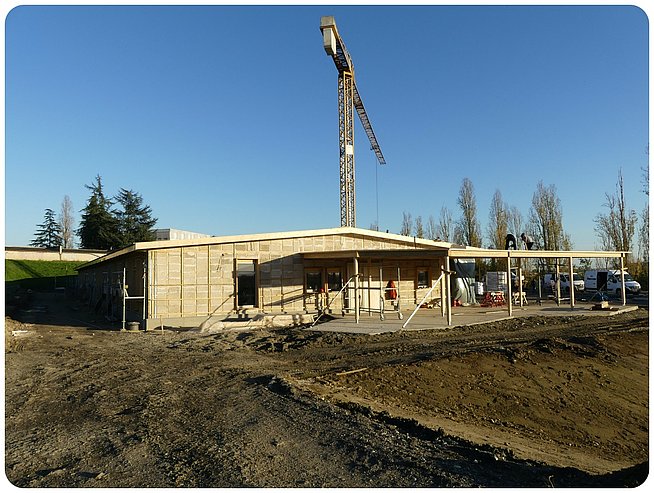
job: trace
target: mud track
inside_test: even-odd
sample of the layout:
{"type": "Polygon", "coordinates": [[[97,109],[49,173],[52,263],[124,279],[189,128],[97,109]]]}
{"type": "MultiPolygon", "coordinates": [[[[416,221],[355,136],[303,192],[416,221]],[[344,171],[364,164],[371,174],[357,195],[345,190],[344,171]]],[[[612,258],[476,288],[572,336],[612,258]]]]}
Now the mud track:
{"type": "Polygon", "coordinates": [[[215,334],[174,330],[132,333],[109,330],[103,322],[69,300],[49,296],[34,300],[41,309],[6,319],[5,469],[8,480],[20,487],[298,487],[465,487],[638,486],[648,473],[648,314],[646,309],[610,317],[519,318],[478,326],[443,330],[360,336],[297,329],[230,331],[215,334]]]}

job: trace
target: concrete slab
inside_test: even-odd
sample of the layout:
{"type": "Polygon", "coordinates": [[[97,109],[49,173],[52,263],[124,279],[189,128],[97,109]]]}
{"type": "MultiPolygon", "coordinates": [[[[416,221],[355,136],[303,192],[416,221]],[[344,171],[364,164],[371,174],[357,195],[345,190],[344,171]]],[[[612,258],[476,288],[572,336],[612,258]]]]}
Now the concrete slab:
{"type": "Polygon", "coordinates": [[[638,309],[638,306],[629,305],[625,306],[613,306],[611,310],[592,310],[593,304],[583,304],[574,308],[559,306],[553,303],[543,303],[542,305],[532,304],[522,307],[514,306],[513,315],[509,316],[506,307],[485,308],[477,306],[457,307],[452,307],[452,325],[448,326],[446,317],[441,316],[440,309],[423,309],[419,310],[404,330],[402,326],[410,316],[411,311],[402,311],[403,319],[399,319],[396,312],[386,313],[385,320],[381,321],[378,313],[361,313],[359,324],[355,322],[353,315],[349,314],[344,317],[331,318],[327,320],[322,319],[311,330],[372,335],[403,330],[408,331],[427,330],[445,330],[456,326],[480,324],[513,318],[537,316],[610,316],[638,309]]]}

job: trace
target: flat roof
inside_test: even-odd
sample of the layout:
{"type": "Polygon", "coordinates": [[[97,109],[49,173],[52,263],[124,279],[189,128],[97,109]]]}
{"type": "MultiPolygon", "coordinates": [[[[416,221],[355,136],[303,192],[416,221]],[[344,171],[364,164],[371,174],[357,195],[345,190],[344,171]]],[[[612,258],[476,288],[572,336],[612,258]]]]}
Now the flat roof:
{"type": "Polygon", "coordinates": [[[554,258],[558,259],[567,258],[619,258],[629,252],[615,251],[563,251],[541,250],[505,250],[474,248],[463,248],[456,246],[435,246],[431,248],[401,249],[356,249],[333,251],[319,251],[302,253],[303,257],[309,259],[349,259],[353,258],[372,259],[416,259],[441,258],[446,257],[463,259],[486,258],[554,258]]]}
{"type": "Polygon", "coordinates": [[[272,233],[264,233],[177,240],[161,240],[135,243],[120,250],[111,252],[97,259],[78,267],[79,270],[137,251],[146,251],[160,249],[258,241],[301,238],[336,235],[343,235],[355,237],[367,237],[372,239],[399,242],[416,248],[392,249],[353,249],[347,250],[306,252],[302,254],[305,258],[323,259],[362,258],[439,258],[448,256],[453,258],[621,258],[630,252],[619,251],[558,251],[536,250],[501,250],[470,247],[439,241],[425,239],[352,227],[333,228],[272,233]]]}

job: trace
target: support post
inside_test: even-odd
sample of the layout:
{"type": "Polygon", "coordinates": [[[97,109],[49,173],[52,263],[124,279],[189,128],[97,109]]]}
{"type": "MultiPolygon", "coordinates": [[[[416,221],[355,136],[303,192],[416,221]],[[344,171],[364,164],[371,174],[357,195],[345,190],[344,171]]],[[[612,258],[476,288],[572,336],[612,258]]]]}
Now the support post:
{"type": "Polygon", "coordinates": [[[449,271],[450,263],[450,257],[446,255],[445,259],[446,269],[445,281],[446,297],[446,306],[447,320],[448,326],[452,326],[452,309],[451,288],[450,269],[449,271]]]}
{"type": "Polygon", "coordinates": [[[359,268],[358,259],[356,256],[353,258],[354,266],[354,273],[355,277],[354,284],[354,300],[355,318],[355,322],[359,324],[359,268]]]}
{"type": "Polygon", "coordinates": [[[440,286],[441,309],[442,318],[446,316],[446,298],[445,283],[445,279],[444,272],[446,269],[441,260],[441,266],[440,264],[441,269],[440,286]]]}
{"type": "Polygon", "coordinates": [[[559,264],[557,258],[555,270],[556,281],[555,286],[555,291],[557,307],[560,303],[561,294],[560,285],[560,269],[559,264]]]}
{"type": "Polygon", "coordinates": [[[147,258],[143,263],[143,303],[142,308],[143,326],[143,330],[146,330],[146,299],[147,301],[146,291],[147,281],[146,283],[148,268],[147,258]]]}
{"type": "Polygon", "coordinates": [[[126,270],[124,266],[122,273],[121,293],[122,305],[122,329],[125,330],[126,326],[126,298],[127,294],[125,285],[126,281],[126,270]]]}
{"type": "Polygon", "coordinates": [[[400,288],[401,282],[400,270],[400,266],[398,263],[397,272],[397,284],[396,288],[397,294],[396,303],[396,307],[400,318],[402,317],[401,310],[401,306],[400,302],[401,296],[400,288]]]}
{"type": "Polygon", "coordinates": [[[511,268],[511,260],[510,249],[507,253],[507,270],[506,268],[507,276],[507,297],[506,301],[508,306],[508,316],[512,316],[513,307],[512,292],[511,268]]]}
{"type": "Polygon", "coordinates": [[[518,278],[519,296],[519,306],[523,308],[523,292],[522,273],[522,269],[521,262],[522,264],[522,259],[518,259],[518,267],[517,274],[518,278]]]}
{"type": "Polygon", "coordinates": [[[621,252],[620,259],[620,267],[621,285],[621,289],[622,305],[625,306],[626,304],[626,287],[625,283],[624,266],[624,260],[625,254],[621,252]]]}
{"type": "Polygon", "coordinates": [[[568,261],[569,273],[569,286],[570,302],[570,306],[571,310],[574,310],[575,304],[574,276],[573,269],[573,258],[569,257],[568,261]]]}

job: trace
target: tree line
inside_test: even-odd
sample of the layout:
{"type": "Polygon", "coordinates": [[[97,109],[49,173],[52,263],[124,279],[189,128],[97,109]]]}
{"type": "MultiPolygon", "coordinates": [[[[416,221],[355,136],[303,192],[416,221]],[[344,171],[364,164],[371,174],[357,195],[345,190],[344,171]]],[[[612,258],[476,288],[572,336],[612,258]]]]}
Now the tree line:
{"type": "Polygon", "coordinates": [[[45,210],[43,223],[38,225],[35,236],[30,245],[45,248],[72,248],[75,244],[75,235],[79,240],[80,248],[106,250],[119,249],[139,241],[150,241],[155,239],[154,229],[157,219],[153,217],[151,207],[145,204],[141,195],[133,190],[121,188],[115,196],[111,197],[106,195],[102,182],[101,176],[97,175],[93,183],[85,186],[91,193],[82,211],[79,228],[74,229],[74,210],[70,198],[66,195],[62,202],[58,217],[50,207],[45,210]]]}
{"type": "MultiPolygon", "coordinates": [[[[424,222],[422,216],[413,217],[410,212],[403,212],[400,234],[476,247],[481,247],[486,239],[486,248],[505,249],[507,234],[513,234],[520,242],[520,236],[523,232],[534,241],[535,248],[546,250],[573,250],[571,236],[564,230],[562,209],[555,185],[545,185],[541,180],[537,185],[526,220],[519,209],[505,201],[500,190],[496,190],[491,200],[485,237],[478,216],[476,197],[472,181],[466,177],[462,182],[457,200],[460,216],[455,220],[451,210],[443,205],[437,220],[432,214],[424,222]]],[[[624,190],[624,180],[620,168],[614,193],[606,193],[602,211],[594,217],[594,228],[602,250],[633,251],[636,246],[639,254],[627,260],[632,267],[647,266],[649,254],[649,227],[648,206],[639,215],[627,205],[624,190]],[[638,231],[638,241],[633,240],[638,231]]],[[[649,196],[649,169],[643,168],[643,192],[649,196]]]]}

